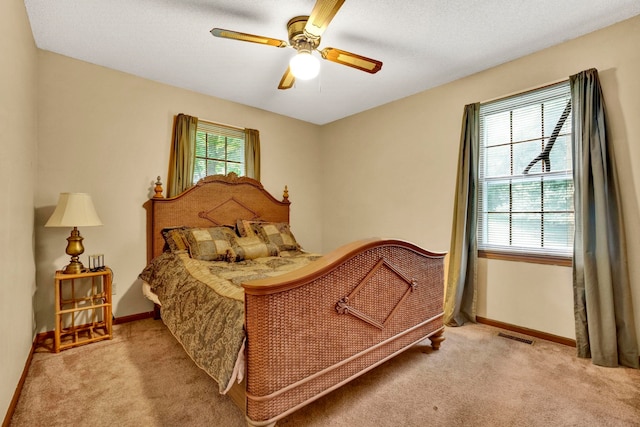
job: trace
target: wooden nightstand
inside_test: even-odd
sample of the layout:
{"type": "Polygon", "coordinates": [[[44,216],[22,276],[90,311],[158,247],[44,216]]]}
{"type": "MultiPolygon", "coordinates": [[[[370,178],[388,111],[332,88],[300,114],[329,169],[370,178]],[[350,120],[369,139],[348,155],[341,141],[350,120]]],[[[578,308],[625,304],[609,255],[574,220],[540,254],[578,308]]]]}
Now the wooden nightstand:
{"type": "Polygon", "coordinates": [[[61,271],[56,271],[55,278],[55,330],[54,349],[56,353],[67,348],[102,340],[112,338],[112,270],[105,266],[104,270],[96,271],[87,271],[77,274],[65,274],[61,271]]]}

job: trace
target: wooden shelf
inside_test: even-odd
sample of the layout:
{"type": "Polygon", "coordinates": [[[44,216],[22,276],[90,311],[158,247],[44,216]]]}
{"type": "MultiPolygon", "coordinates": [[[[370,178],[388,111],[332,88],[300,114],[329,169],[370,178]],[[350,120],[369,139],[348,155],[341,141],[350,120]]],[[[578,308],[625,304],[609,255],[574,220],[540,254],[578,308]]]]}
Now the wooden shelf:
{"type": "Polygon", "coordinates": [[[106,267],[103,271],[88,271],[77,274],[65,274],[61,271],[57,271],[55,275],[55,320],[56,324],[54,342],[54,349],[56,353],[65,349],[106,339],[112,339],[112,270],[106,267]]]}

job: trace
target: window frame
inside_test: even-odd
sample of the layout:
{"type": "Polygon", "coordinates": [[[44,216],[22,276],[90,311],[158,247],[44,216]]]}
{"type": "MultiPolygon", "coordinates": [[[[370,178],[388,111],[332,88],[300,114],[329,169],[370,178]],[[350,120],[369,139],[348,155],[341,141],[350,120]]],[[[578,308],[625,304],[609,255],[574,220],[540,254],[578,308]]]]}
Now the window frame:
{"type": "Polygon", "coordinates": [[[210,161],[224,164],[224,176],[231,172],[235,172],[239,176],[246,176],[246,138],[244,129],[202,120],[198,120],[194,150],[194,167],[192,181],[194,185],[201,179],[211,174],[208,165],[210,161]],[[224,138],[224,159],[221,157],[209,156],[209,145],[208,141],[210,136],[220,138],[224,138]],[[242,151],[242,161],[229,159],[229,149],[230,139],[237,139],[241,141],[242,151]],[[205,156],[198,155],[198,134],[205,133],[205,156]],[[203,176],[197,175],[198,160],[205,162],[205,172],[203,176]],[[235,170],[230,170],[229,165],[240,165],[242,173],[239,173],[235,170]]]}
{"type": "MultiPolygon", "coordinates": [[[[575,225],[575,208],[573,204],[573,175],[571,158],[565,160],[565,169],[560,171],[545,171],[543,166],[540,172],[531,172],[528,167],[523,173],[514,173],[514,165],[513,146],[529,141],[514,139],[513,120],[513,111],[547,102],[552,99],[570,100],[569,80],[480,104],[478,187],[478,209],[476,241],[478,246],[478,256],[483,258],[567,266],[572,266],[572,244],[561,249],[555,248],[545,249],[544,217],[545,213],[559,213],[565,215],[562,219],[569,222],[567,233],[568,237],[572,236],[575,225]],[[541,183],[540,211],[527,210],[521,211],[515,210],[515,214],[540,214],[540,223],[539,232],[541,241],[539,247],[527,247],[525,243],[519,246],[512,243],[514,205],[514,196],[512,189],[514,183],[541,183]],[[506,175],[485,176],[488,148],[495,147],[501,144],[489,144],[486,135],[487,131],[485,119],[498,112],[509,112],[509,141],[503,145],[509,146],[510,155],[509,162],[510,172],[506,175]],[[508,245],[490,244],[484,240],[490,234],[488,230],[489,224],[488,218],[491,212],[482,205],[489,205],[489,195],[485,182],[498,182],[502,180],[509,185],[508,197],[509,203],[508,210],[498,212],[508,214],[509,240],[508,245]],[[569,186],[565,188],[565,194],[569,193],[571,209],[556,212],[544,210],[544,188],[545,176],[558,179],[569,180],[569,186]],[[556,96],[554,91],[561,92],[560,96],[556,96]],[[552,93],[551,97],[545,96],[552,93]]],[[[541,108],[538,115],[541,125],[541,135],[532,140],[541,140],[541,149],[544,149],[552,134],[544,131],[545,110],[541,108]]],[[[561,127],[567,131],[560,136],[570,143],[572,130],[569,122],[561,127]]],[[[566,149],[569,155],[573,155],[570,145],[566,149]]],[[[572,111],[568,116],[572,118],[572,111]]],[[[520,199],[529,201],[533,199],[520,199]]]]}

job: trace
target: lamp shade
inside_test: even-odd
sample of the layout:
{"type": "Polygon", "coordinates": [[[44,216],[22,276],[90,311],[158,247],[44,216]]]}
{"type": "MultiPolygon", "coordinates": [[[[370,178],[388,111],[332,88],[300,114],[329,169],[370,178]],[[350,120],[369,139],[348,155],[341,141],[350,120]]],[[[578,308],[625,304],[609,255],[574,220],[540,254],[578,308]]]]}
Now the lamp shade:
{"type": "Polygon", "coordinates": [[[67,227],[90,226],[99,226],[103,225],[96,212],[90,195],[86,193],[60,193],[58,203],[52,215],[44,226],[47,227],[67,227]]]}

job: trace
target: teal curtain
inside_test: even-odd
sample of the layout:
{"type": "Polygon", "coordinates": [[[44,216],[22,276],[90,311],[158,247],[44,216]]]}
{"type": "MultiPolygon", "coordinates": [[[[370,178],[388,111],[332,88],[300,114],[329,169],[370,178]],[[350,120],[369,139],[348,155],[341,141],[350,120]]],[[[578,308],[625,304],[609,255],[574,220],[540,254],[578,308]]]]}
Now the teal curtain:
{"type": "Polygon", "coordinates": [[[167,188],[167,197],[172,197],[178,195],[193,185],[193,180],[195,157],[195,146],[198,118],[182,114],[178,114],[175,119],[170,158],[167,188]]]}
{"type": "Polygon", "coordinates": [[[245,164],[246,176],[254,179],[260,182],[260,142],[259,131],[254,129],[245,129],[245,164]]]}
{"type": "Polygon", "coordinates": [[[444,321],[447,326],[460,326],[469,321],[476,322],[477,276],[477,245],[476,232],[477,228],[479,131],[479,115],[480,103],[465,105],[463,117],[458,163],[458,167],[448,270],[444,306],[444,321]]]}
{"type": "Polygon", "coordinates": [[[604,101],[597,70],[590,69],[570,77],[573,112],[573,168],[574,178],[575,228],[573,266],[574,294],[574,308],[576,327],[577,352],[579,357],[587,358],[591,357],[594,364],[611,367],[620,365],[639,368],[639,354],[635,329],[628,270],[624,227],[614,155],[607,133],[604,101]]]}

